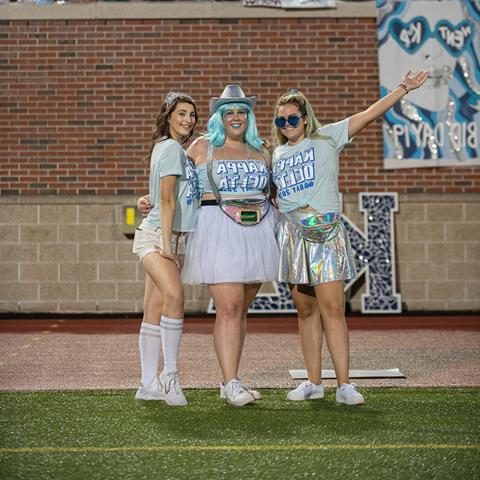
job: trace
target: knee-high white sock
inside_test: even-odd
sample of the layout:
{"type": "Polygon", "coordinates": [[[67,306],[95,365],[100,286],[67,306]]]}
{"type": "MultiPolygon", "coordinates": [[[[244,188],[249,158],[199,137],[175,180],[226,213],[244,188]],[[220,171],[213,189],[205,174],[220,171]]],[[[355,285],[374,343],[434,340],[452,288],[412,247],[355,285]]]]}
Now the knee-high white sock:
{"type": "Polygon", "coordinates": [[[169,373],[177,371],[177,361],[181,338],[183,331],[183,319],[173,319],[162,315],[160,323],[162,339],[162,344],[164,363],[164,372],[169,373]]]}
{"type": "Polygon", "coordinates": [[[141,365],[141,381],[145,386],[151,383],[158,371],[158,366],[162,344],[161,339],[161,330],[160,326],[142,322],[140,329],[139,340],[139,345],[141,365]]]}

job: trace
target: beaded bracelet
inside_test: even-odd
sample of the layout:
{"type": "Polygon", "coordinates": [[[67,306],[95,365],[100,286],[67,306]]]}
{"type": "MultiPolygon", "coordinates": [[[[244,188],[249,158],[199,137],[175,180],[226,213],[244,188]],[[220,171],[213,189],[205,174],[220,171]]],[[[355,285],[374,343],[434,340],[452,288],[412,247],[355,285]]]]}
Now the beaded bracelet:
{"type": "Polygon", "coordinates": [[[409,91],[405,84],[401,83],[400,82],[399,87],[402,88],[405,92],[407,95],[409,92],[409,91]]]}

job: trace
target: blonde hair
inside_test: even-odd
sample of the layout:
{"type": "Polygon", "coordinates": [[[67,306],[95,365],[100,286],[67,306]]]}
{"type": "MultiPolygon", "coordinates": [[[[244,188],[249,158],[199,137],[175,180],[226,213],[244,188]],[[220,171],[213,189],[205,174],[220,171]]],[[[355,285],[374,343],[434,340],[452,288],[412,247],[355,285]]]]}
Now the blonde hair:
{"type": "MultiPolygon", "coordinates": [[[[320,139],[325,139],[330,138],[319,133],[318,134],[318,129],[322,126],[315,116],[311,105],[302,92],[291,88],[287,93],[284,94],[278,99],[275,110],[275,117],[277,116],[279,107],[288,104],[293,104],[297,106],[302,115],[306,116],[307,120],[305,127],[305,137],[320,139]]],[[[285,144],[288,140],[281,132],[281,129],[276,125],[273,119],[272,126],[272,140],[274,147],[285,144]]]]}

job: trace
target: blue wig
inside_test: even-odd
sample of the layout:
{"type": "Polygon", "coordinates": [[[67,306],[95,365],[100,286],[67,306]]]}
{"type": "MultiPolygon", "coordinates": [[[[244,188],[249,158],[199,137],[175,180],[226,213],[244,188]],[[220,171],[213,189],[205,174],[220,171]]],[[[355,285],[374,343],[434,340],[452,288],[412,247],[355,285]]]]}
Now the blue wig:
{"type": "Polygon", "coordinates": [[[247,128],[244,135],[244,139],[246,143],[256,150],[260,150],[263,143],[259,136],[253,111],[247,103],[237,102],[232,102],[220,106],[210,118],[207,125],[208,131],[207,137],[209,141],[213,146],[218,147],[222,146],[225,141],[225,130],[223,124],[223,115],[227,110],[236,109],[245,109],[247,112],[247,128]]]}

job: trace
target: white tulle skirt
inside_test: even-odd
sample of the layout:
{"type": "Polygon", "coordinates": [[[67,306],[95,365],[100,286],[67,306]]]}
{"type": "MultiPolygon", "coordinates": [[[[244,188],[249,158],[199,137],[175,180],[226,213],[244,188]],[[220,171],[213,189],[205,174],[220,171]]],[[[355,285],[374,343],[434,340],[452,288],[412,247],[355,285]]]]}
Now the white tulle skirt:
{"type": "Polygon", "coordinates": [[[196,220],[194,231],[189,234],[187,238],[185,262],[182,274],[182,282],[188,284],[247,283],[261,283],[276,280],[279,262],[279,252],[275,237],[277,213],[272,206],[266,216],[259,224],[252,226],[243,226],[238,224],[221,211],[220,207],[215,206],[202,206],[196,220]]]}

